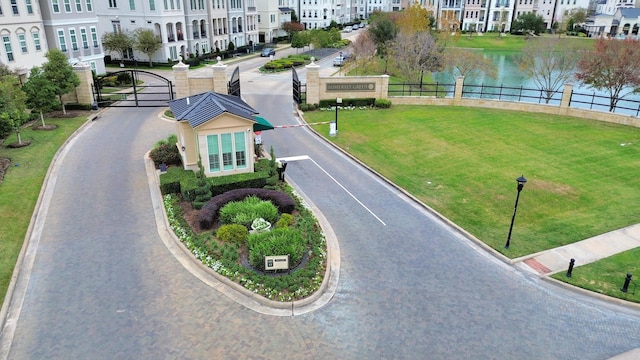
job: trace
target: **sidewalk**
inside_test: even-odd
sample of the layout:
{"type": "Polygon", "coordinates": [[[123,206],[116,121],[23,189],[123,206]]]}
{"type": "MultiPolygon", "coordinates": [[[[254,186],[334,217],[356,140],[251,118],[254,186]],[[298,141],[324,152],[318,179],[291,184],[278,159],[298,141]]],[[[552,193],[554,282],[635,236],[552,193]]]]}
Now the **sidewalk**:
{"type": "Polygon", "coordinates": [[[543,276],[551,275],[558,272],[567,270],[571,259],[575,259],[575,266],[581,266],[640,246],[640,224],[636,224],[580,241],[575,243],[514,259],[512,261],[515,267],[543,276]]]}

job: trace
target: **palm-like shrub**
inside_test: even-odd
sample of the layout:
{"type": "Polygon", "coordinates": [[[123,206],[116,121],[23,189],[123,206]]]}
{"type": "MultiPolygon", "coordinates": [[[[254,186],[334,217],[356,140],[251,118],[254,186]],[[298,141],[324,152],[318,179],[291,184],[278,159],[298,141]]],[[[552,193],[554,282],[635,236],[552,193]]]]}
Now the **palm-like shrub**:
{"type": "Polygon", "coordinates": [[[220,211],[220,217],[222,224],[240,224],[248,228],[255,219],[262,218],[272,223],[278,218],[278,209],[272,202],[262,200],[255,196],[249,196],[242,201],[236,202],[236,201],[226,204],[220,211]]]}
{"type": "Polygon", "coordinates": [[[248,240],[249,260],[251,265],[256,269],[264,270],[264,256],[289,255],[290,267],[292,267],[299,263],[302,259],[307,246],[304,239],[298,230],[291,228],[278,228],[269,232],[250,234],[248,240]]]}

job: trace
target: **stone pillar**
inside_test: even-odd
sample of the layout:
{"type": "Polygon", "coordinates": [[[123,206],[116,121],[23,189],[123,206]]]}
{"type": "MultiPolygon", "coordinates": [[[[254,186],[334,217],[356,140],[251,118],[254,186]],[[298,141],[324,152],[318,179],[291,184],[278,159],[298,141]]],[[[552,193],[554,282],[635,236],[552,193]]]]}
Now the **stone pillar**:
{"type": "Polygon", "coordinates": [[[93,104],[94,102],[92,87],[93,81],[93,76],[90,65],[87,64],[81,61],[73,66],[73,71],[76,73],[80,80],[80,84],[76,88],[76,99],[77,103],[82,104],[93,104]]]}
{"type": "Polygon", "coordinates": [[[464,76],[458,76],[455,81],[454,98],[454,105],[459,105],[462,99],[462,95],[464,82],[464,76]]]}
{"type": "Polygon", "coordinates": [[[559,113],[565,115],[563,114],[567,114],[573,90],[573,84],[571,83],[566,83],[564,86],[560,107],[559,113]]]}
{"type": "Polygon", "coordinates": [[[213,91],[217,93],[228,94],[228,81],[226,77],[226,73],[227,65],[222,63],[221,59],[219,56],[217,59],[217,63],[211,67],[213,70],[213,91]]]}
{"type": "Polygon", "coordinates": [[[320,86],[319,71],[320,67],[313,60],[310,64],[305,66],[307,70],[306,85],[306,102],[309,104],[319,104],[320,100],[320,86]]]}
{"type": "Polygon", "coordinates": [[[389,82],[390,76],[385,74],[380,76],[382,80],[381,82],[380,97],[382,99],[388,99],[388,94],[389,82]]]}
{"type": "Polygon", "coordinates": [[[190,95],[189,80],[188,69],[189,71],[189,65],[183,64],[181,56],[179,63],[173,66],[174,83],[173,85],[175,88],[176,98],[182,98],[186,97],[190,95]]]}

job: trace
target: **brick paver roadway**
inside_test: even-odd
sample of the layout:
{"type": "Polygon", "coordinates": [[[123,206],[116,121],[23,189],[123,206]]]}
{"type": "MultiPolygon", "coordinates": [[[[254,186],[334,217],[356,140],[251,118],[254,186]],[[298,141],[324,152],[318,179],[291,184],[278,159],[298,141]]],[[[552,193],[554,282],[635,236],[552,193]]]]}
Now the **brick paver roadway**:
{"type": "MultiPolygon", "coordinates": [[[[340,240],[341,270],[337,292],[329,304],[315,311],[295,317],[278,317],[259,314],[238,304],[194,277],[171,255],[158,236],[142,157],[155,142],[174,131],[172,124],[157,118],[158,109],[112,109],[87,127],[70,146],[60,165],[29,279],[12,337],[4,330],[2,340],[11,359],[479,359],[604,359],[639,346],[640,320],[638,313],[552,286],[497,261],[399,193],[300,127],[262,133],[268,146],[274,145],[277,157],[308,156],[307,160],[291,161],[286,174],[326,216],[340,240]]],[[[275,125],[294,123],[288,76],[243,75],[243,93],[248,101],[275,125]]],[[[13,299],[12,308],[19,308],[21,298],[13,299]]]]}

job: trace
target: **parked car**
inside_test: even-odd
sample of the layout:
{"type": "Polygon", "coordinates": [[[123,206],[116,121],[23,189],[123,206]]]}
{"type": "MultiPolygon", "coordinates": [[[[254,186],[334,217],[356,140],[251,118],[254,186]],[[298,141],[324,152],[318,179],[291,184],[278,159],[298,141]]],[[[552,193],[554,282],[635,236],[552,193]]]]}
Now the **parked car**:
{"type": "Polygon", "coordinates": [[[333,62],[333,66],[338,66],[338,67],[342,66],[346,62],[346,58],[342,56],[337,56],[339,57],[334,58],[333,62]]]}
{"type": "Polygon", "coordinates": [[[348,33],[352,32],[353,28],[352,30],[352,26],[347,26],[343,29],[345,30],[343,31],[348,33]]]}
{"type": "Polygon", "coordinates": [[[272,55],[275,55],[276,53],[274,48],[264,48],[261,52],[260,56],[263,57],[268,57],[272,55]]]}

